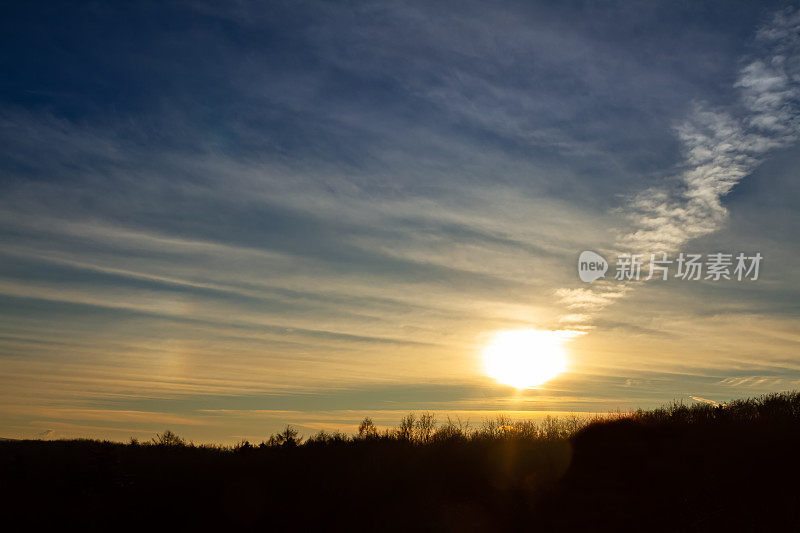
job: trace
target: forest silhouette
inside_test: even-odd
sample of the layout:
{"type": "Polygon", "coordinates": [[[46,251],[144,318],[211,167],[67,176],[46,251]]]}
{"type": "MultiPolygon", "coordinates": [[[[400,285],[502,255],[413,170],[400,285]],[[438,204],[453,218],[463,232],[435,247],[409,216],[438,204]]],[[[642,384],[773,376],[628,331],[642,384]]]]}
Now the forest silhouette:
{"type": "Polygon", "coordinates": [[[32,526],[73,524],[112,529],[177,527],[207,529],[275,530],[488,531],[533,530],[696,531],[793,529],[800,521],[800,493],[796,487],[800,470],[800,392],[785,392],[718,405],[673,403],[659,409],[584,419],[576,417],[547,418],[538,423],[499,417],[474,427],[457,419],[439,423],[428,413],[407,415],[394,429],[380,429],[367,417],[355,435],[321,432],[303,439],[291,426],[257,444],[244,441],[235,446],[196,445],[167,430],[147,442],[120,443],[94,440],[0,441],[0,484],[6,515],[24,517],[32,526]]]}

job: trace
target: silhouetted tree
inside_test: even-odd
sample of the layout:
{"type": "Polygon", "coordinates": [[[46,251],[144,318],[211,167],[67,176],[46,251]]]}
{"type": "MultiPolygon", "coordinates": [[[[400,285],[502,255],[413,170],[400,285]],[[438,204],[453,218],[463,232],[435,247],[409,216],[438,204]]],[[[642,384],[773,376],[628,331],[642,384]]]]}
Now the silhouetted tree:
{"type": "Polygon", "coordinates": [[[415,420],[415,416],[414,413],[410,413],[401,419],[401,422],[396,434],[398,439],[403,440],[409,441],[413,441],[415,420]]]}
{"type": "Polygon", "coordinates": [[[416,442],[425,444],[430,442],[432,436],[436,428],[436,424],[435,415],[431,413],[423,413],[416,421],[414,425],[415,433],[414,437],[416,442]]]}
{"type": "Polygon", "coordinates": [[[288,424],[283,431],[277,434],[270,436],[266,444],[267,446],[276,447],[294,447],[300,444],[302,440],[297,430],[289,425],[288,424]]]}
{"type": "Polygon", "coordinates": [[[371,417],[365,417],[361,423],[358,428],[358,436],[363,439],[374,438],[378,436],[378,431],[371,417]]]}
{"type": "Polygon", "coordinates": [[[167,429],[164,433],[158,434],[152,439],[152,443],[156,445],[163,446],[175,446],[177,447],[186,445],[186,441],[171,431],[167,429]]]}

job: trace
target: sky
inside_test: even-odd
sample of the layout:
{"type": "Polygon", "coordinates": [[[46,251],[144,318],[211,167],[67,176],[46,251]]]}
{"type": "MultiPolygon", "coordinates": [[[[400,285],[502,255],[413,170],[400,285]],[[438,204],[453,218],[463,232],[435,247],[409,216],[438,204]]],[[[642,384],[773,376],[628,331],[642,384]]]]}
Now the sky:
{"type": "Polygon", "coordinates": [[[290,423],[306,436],[320,430],[352,431],[367,414],[386,427],[411,410],[477,423],[502,412],[517,418],[649,408],[674,400],[719,402],[800,387],[800,241],[795,234],[800,224],[800,4],[793,2],[630,2],[202,2],[72,3],[20,2],[6,8],[0,23],[0,388],[0,436],[11,438],[148,438],[166,428],[197,442],[260,441],[290,423]],[[486,376],[482,354],[498,332],[531,329],[564,333],[567,370],[536,388],[516,389],[486,376]],[[618,254],[762,254],[758,280],[613,280],[618,254]],[[612,263],[607,277],[588,284],[577,277],[577,256],[594,250],[612,263]]]}

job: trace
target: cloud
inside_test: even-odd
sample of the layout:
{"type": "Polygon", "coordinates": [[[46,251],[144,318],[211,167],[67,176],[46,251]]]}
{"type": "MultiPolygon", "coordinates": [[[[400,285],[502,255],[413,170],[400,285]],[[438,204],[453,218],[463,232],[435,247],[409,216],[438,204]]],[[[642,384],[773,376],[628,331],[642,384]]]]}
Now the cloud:
{"type": "MultiPolygon", "coordinates": [[[[620,210],[626,216],[628,223],[624,231],[618,235],[615,253],[641,253],[648,257],[650,253],[675,252],[688,242],[719,230],[729,216],[722,200],[740,181],[753,172],[769,152],[797,141],[800,126],[800,11],[783,10],[777,13],[769,24],[759,29],[756,35],[757,53],[746,59],[733,86],[740,92],[739,104],[731,109],[720,108],[706,103],[696,103],[690,116],[675,129],[683,148],[683,171],[663,185],[655,186],[634,194],[620,210]]],[[[559,289],[555,293],[568,308],[583,307],[599,310],[628,290],[628,286],[620,285],[618,290],[580,289],[578,293],[568,289],[559,289]]]]}
{"type": "Polygon", "coordinates": [[[741,117],[735,117],[734,112],[704,104],[697,104],[690,118],[676,129],[684,148],[684,170],[671,187],[656,187],[636,194],[624,208],[634,229],[621,234],[618,243],[625,250],[653,252],[675,251],[690,240],[718,230],[727,218],[727,211],[721,200],[738,183],[753,171],[767,153],[796,141],[800,132],[800,110],[798,106],[800,95],[800,37],[800,12],[782,11],[775,15],[771,23],[757,32],[758,56],[747,61],[734,85],[740,92],[740,102],[745,111],[741,117]]]}
{"type": "Polygon", "coordinates": [[[704,398],[695,396],[688,396],[692,399],[698,402],[705,403],[719,407],[720,406],[724,405],[717,402],[716,401],[704,398]]]}
{"type": "Polygon", "coordinates": [[[561,288],[556,290],[555,294],[561,302],[571,309],[583,309],[589,311],[598,311],[620,298],[624,295],[625,291],[611,285],[604,286],[607,290],[593,288],[591,289],[579,288],[575,289],[561,288]]]}

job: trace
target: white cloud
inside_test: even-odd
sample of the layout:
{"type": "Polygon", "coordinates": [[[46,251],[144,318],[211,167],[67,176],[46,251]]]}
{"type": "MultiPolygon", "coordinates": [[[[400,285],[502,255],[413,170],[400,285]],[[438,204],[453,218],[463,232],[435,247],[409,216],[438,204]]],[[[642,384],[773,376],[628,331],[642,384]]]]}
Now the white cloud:
{"type": "MultiPolygon", "coordinates": [[[[742,116],[737,116],[737,109],[721,109],[705,104],[696,104],[690,117],[676,128],[684,153],[684,169],[667,184],[649,188],[632,196],[624,207],[629,225],[616,241],[620,251],[627,253],[642,253],[675,252],[690,240],[709,234],[721,228],[729,214],[721,199],[760,164],[767,153],[796,141],[800,130],[800,111],[797,106],[800,94],[800,42],[800,12],[782,11],[776,15],[770,25],[757,31],[757,40],[761,54],[748,60],[734,85],[741,93],[742,116]]],[[[600,310],[609,302],[595,287],[579,293],[556,291],[562,303],[571,309],[582,306],[600,310]]]]}

